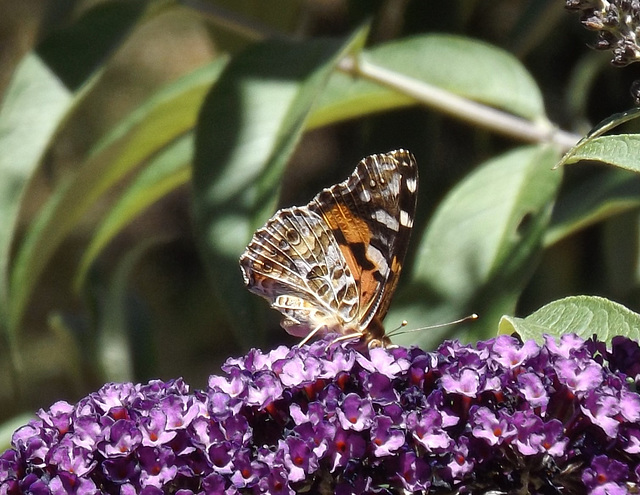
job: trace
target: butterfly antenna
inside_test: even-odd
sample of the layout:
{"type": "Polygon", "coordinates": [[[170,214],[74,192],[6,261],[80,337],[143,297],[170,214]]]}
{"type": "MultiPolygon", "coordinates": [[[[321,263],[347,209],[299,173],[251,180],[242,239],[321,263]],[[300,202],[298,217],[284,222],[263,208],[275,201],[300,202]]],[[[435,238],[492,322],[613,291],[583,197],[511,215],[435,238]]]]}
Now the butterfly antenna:
{"type": "Polygon", "coordinates": [[[399,326],[387,332],[387,336],[390,336],[397,335],[399,331],[400,330],[408,325],[408,321],[407,320],[403,320],[399,326]]]}
{"type": "Polygon", "coordinates": [[[431,329],[440,328],[451,325],[463,323],[463,322],[477,319],[478,315],[474,313],[464,317],[453,321],[444,323],[427,326],[401,331],[399,331],[408,324],[406,320],[403,320],[401,324],[386,334],[389,337],[420,331],[431,329]]]}

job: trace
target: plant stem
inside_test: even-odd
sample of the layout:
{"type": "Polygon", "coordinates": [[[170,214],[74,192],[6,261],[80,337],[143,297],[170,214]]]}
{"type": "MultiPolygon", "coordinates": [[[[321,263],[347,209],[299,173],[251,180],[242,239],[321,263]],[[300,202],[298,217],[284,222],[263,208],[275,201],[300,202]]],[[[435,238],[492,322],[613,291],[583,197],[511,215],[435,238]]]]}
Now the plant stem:
{"type": "Polygon", "coordinates": [[[580,140],[581,136],[560,130],[547,120],[531,121],[497,109],[469,100],[437,87],[369,62],[360,58],[356,59],[352,56],[343,58],[339,65],[339,69],[353,76],[361,77],[394,90],[411,97],[423,104],[453,117],[520,140],[536,143],[549,143],[559,147],[563,151],[568,150],[580,140]]]}

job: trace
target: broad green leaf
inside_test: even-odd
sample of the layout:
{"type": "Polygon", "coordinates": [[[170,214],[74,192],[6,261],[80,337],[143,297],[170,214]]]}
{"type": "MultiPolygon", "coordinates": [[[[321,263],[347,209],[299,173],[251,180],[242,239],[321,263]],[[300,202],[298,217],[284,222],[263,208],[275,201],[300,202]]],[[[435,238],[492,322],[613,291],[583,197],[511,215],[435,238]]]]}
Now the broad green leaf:
{"type": "Polygon", "coordinates": [[[414,273],[414,281],[428,281],[440,295],[449,298],[466,298],[475,291],[475,287],[468,281],[487,281],[510,266],[506,262],[513,260],[513,248],[519,246],[530,230],[535,230],[536,222],[546,222],[562,175],[550,169],[556,155],[551,149],[539,147],[527,147],[514,150],[491,160],[476,169],[449,194],[436,213],[428,229],[428,233],[420,247],[414,273]],[[522,225],[523,219],[528,225],[522,225]]]}
{"type": "Polygon", "coordinates": [[[589,178],[584,182],[560,196],[554,210],[550,226],[545,234],[544,245],[549,246],[567,237],[580,230],[612,216],[640,206],[640,177],[623,170],[611,169],[589,178]]]}
{"type": "MultiPolygon", "coordinates": [[[[537,120],[545,118],[542,96],[534,80],[518,60],[507,52],[482,42],[452,35],[430,34],[394,41],[365,50],[362,55],[363,60],[469,99],[504,110],[531,120],[537,120]]],[[[336,72],[331,78],[317,105],[309,122],[309,127],[316,127],[339,121],[389,109],[416,104],[414,99],[367,80],[336,72]]]]}
{"type": "MultiPolygon", "coordinates": [[[[7,324],[9,298],[13,296],[9,291],[9,260],[11,245],[15,232],[20,203],[26,186],[41,159],[61,120],[72,103],[72,96],[57,77],[34,55],[27,55],[15,73],[7,92],[0,110],[0,205],[2,222],[0,220],[0,327],[13,332],[13,328],[7,324]]],[[[13,342],[13,335],[9,334],[9,339],[13,342]]]]}
{"type": "Polygon", "coordinates": [[[640,340],[640,316],[622,305],[604,298],[592,296],[572,296],[548,304],[525,318],[503,317],[499,325],[499,334],[510,334],[517,332],[524,341],[532,339],[539,343],[543,343],[543,337],[545,333],[558,338],[569,333],[574,333],[585,339],[590,338],[595,335],[599,339],[610,344],[613,337],[620,335],[638,341],[640,340]]]}
{"type": "MultiPolygon", "coordinates": [[[[527,147],[515,150],[493,159],[480,166],[453,189],[438,208],[419,245],[412,278],[402,294],[401,304],[388,319],[391,327],[398,322],[394,318],[410,320],[412,327],[450,321],[472,313],[479,313],[480,319],[465,326],[478,336],[487,337],[495,332],[495,323],[501,315],[513,311],[517,299],[533,270],[541,249],[541,239],[550,217],[552,207],[562,176],[550,169],[558,158],[554,150],[543,147],[527,147]],[[409,315],[405,304],[411,304],[414,308],[409,315]]],[[[442,331],[429,331],[398,338],[398,342],[417,341],[422,345],[432,347],[442,338],[442,331]]],[[[447,331],[461,330],[455,327],[447,331]]]]}
{"type": "Polygon", "coordinates": [[[113,0],[100,3],[87,11],[76,21],[69,26],[51,33],[38,47],[38,53],[57,75],[70,89],[75,90],[79,88],[121,42],[136,24],[140,17],[145,13],[148,1],[113,0]]]}
{"type": "Polygon", "coordinates": [[[191,170],[190,166],[193,155],[193,133],[188,133],[173,142],[152,159],[119,197],[101,222],[81,260],[79,271],[76,277],[75,286],[78,291],[83,284],[88,270],[97,257],[106,246],[122,229],[128,225],[144,210],[173,190],[189,181],[191,177],[191,170]]]}
{"type": "Polygon", "coordinates": [[[235,326],[251,334],[244,334],[243,343],[257,345],[264,319],[250,315],[251,298],[243,287],[237,260],[256,226],[264,220],[264,210],[274,196],[281,173],[301,135],[311,107],[338,61],[347,53],[360,49],[368,31],[362,28],[348,40],[316,39],[298,43],[272,40],[256,45],[234,58],[206,101],[201,114],[196,139],[196,153],[194,174],[195,214],[203,253],[215,285],[224,291],[235,326]]]}
{"type": "Polygon", "coordinates": [[[619,134],[621,135],[601,136],[597,137],[580,142],[570,153],[563,158],[562,164],[570,164],[585,160],[592,161],[596,161],[611,165],[635,172],[640,172],[640,135],[636,134],[619,134]]]}
{"type": "Polygon", "coordinates": [[[161,152],[193,127],[202,101],[209,86],[219,74],[226,61],[219,60],[178,80],[161,91],[127,117],[117,127],[95,146],[86,162],[69,178],[57,186],[52,195],[29,228],[24,241],[17,252],[15,265],[11,279],[12,295],[10,321],[12,327],[19,325],[27,303],[42,271],[61,242],[81,220],[84,215],[106,191],[150,158],[161,152]]]}

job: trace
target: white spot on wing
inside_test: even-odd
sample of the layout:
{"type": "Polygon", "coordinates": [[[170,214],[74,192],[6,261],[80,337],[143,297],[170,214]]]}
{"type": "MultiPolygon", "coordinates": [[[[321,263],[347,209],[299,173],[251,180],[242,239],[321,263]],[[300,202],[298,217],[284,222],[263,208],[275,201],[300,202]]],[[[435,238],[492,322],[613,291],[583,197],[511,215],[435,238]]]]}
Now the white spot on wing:
{"type": "Polygon", "coordinates": [[[399,226],[398,221],[387,212],[384,210],[380,209],[375,211],[375,219],[380,223],[381,223],[390,229],[395,231],[399,231],[399,226]]]}
{"type": "Polygon", "coordinates": [[[382,253],[378,249],[371,245],[367,246],[367,257],[370,261],[374,263],[377,269],[383,277],[387,277],[389,270],[388,264],[385,258],[382,253]]]}
{"type": "Polygon", "coordinates": [[[407,188],[411,193],[415,193],[417,188],[417,182],[415,178],[408,178],[406,182],[407,188]]]}
{"type": "Polygon", "coordinates": [[[371,196],[370,192],[366,189],[361,189],[360,192],[359,196],[361,200],[363,203],[367,203],[371,201],[371,196]]]}
{"type": "Polygon", "coordinates": [[[408,227],[411,228],[413,224],[413,221],[409,214],[405,211],[403,209],[400,213],[400,222],[404,227],[408,227]]]}

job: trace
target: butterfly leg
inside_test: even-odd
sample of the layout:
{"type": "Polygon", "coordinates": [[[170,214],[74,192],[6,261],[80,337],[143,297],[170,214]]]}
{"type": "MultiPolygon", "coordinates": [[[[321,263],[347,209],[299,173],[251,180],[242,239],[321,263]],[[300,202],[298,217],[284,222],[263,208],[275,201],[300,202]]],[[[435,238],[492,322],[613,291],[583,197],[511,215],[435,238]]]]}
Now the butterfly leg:
{"type": "Polygon", "coordinates": [[[340,342],[349,340],[354,339],[358,339],[362,338],[363,334],[363,333],[359,332],[355,332],[353,333],[352,333],[340,336],[331,341],[326,347],[327,350],[334,345],[340,342]]]}
{"type": "Polygon", "coordinates": [[[315,335],[316,335],[323,326],[318,326],[311,331],[298,343],[298,347],[301,347],[309,341],[315,335]]]}

